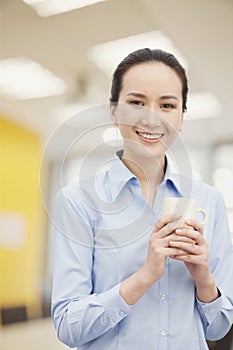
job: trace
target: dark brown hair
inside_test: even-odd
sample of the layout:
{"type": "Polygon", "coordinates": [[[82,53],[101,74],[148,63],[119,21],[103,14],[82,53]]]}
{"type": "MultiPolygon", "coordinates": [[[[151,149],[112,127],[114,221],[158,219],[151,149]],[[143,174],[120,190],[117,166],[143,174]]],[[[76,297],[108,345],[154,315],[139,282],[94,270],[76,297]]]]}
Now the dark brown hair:
{"type": "Polygon", "coordinates": [[[132,66],[149,62],[160,62],[168,66],[173,69],[180,79],[182,84],[182,100],[183,98],[182,108],[184,113],[187,109],[187,105],[188,83],[186,73],[184,69],[174,55],[166,52],[162,50],[156,49],[152,50],[148,48],[144,48],[133,52],[123,59],[117,67],[113,74],[110,101],[113,103],[117,103],[119,99],[120,92],[123,86],[123,79],[124,75],[132,66]]]}

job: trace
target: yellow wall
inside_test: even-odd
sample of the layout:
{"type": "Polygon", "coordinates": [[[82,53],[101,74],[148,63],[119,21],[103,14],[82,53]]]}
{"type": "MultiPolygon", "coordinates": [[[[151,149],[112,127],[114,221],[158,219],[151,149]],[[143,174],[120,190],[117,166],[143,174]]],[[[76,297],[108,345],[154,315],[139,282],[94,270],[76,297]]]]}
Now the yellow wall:
{"type": "MultiPolygon", "coordinates": [[[[0,238],[0,307],[6,307],[25,306],[35,308],[39,306],[40,302],[40,288],[43,262],[44,258],[43,254],[44,234],[43,236],[44,220],[44,213],[42,207],[39,188],[40,145],[38,136],[27,130],[0,117],[0,162],[1,166],[0,171],[0,231],[1,229],[1,218],[6,214],[15,215],[20,214],[25,221],[26,228],[22,236],[25,237],[17,246],[6,244],[0,238]]],[[[9,235],[15,239],[14,226],[8,222],[9,231],[9,235]]],[[[6,239],[6,222],[4,232],[6,239]]]]}

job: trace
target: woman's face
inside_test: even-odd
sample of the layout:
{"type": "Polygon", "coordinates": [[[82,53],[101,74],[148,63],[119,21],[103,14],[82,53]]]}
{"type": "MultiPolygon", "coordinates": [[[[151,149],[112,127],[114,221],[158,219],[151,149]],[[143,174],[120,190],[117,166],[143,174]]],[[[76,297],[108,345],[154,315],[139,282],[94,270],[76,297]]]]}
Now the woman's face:
{"type": "Polygon", "coordinates": [[[117,107],[111,106],[111,110],[115,124],[118,126],[124,141],[124,156],[135,157],[154,157],[159,158],[163,157],[166,150],[173,142],[182,125],[183,120],[182,103],[182,84],[177,74],[168,66],[159,62],[150,62],[133,66],[126,72],[123,78],[123,86],[120,92],[119,99],[117,107]]]}

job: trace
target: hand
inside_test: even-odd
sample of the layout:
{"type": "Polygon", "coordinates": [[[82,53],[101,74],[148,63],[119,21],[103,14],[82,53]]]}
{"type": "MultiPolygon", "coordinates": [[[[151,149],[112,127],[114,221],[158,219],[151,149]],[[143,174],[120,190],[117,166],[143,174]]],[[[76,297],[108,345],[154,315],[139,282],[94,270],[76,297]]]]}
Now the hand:
{"type": "Polygon", "coordinates": [[[209,277],[210,273],[209,256],[208,249],[208,245],[203,236],[203,226],[198,222],[194,220],[186,220],[187,228],[182,228],[178,227],[175,231],[176,235],[182,237],[186,237],[194,240],[196,244],[191,244],[187,242],[177,241],[172,240],[169,242],[170,246],[180,249],[183,249],[187,254],[177,256],[173,256],[174,259],[184,261],[186,265],[192,276],[196,282],[200,282],[209,277]]]}
{"type": "Polygon", "coordinates": [[[208,245],[203,236],[203,226],[198,222],[194,220],[187,220],[185,223],[189,226],[185,228],[180,228],[180,227],[175,230],[176,235],[189,238],[195,240],[195,245],[188,243],[190,242],[176,241],[170,241],[169,244],[173,247],[186,251],[186,254],[173,256],[172,258],[178,260],[183,261],[187,267],[190,273],[194,279],[196,287],[196,292],[199,299],[204,302],[210,302],[218,298],[219,294],[215,283],[214,278],[210,270],[209,256],[208,245]]]}
{"type": "Polygon", "coordinates": [[[143,267],[143,271],[145,276],[153,283],[162,277],[165,267],[166,262],[166,258],[170,256],[174,256],[178,257],[187,255],[186,250],[181,247],[181,244],[193,245],[194,246],[196,242],[193,238],[183,234],[179,235],[175,234],[175,231],[178,226],[182,228],[188,228],[187,225],[180,226],[180,222],[177,219],[181,218],[174,215],[168,215],[157,222],[150,237],[149,241],[147,258],[143,267]],[[178,245],[171,247],[170,242],[177,242],[178,245]]]}

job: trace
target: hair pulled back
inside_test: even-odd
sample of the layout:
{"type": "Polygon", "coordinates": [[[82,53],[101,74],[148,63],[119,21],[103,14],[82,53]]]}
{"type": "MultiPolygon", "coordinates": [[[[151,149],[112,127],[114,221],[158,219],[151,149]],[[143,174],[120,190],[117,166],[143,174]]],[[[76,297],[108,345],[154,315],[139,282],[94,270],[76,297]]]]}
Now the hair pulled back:
{"type": "Polygon", "coordinates": [[[119,99],[120,92],[123,86],[123,78],[126,72],[132,67],[140,64],[152,62],[160,62],[168,66],[175,71],[175,72],[180,79],[182,84],[182,109],[184,113],[187,109],[187,105],[188,83],[186,73],[184,69],[174,55],[159,49],[154,49],[145,48],[137,50],[131,53],[122,60],[117,67],[113,74],[111,90],[111,94],[110,101],[113,103],[117,103],[119,99]]]}

